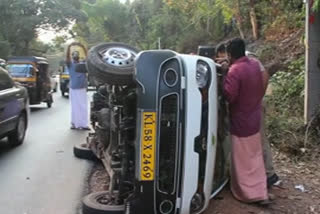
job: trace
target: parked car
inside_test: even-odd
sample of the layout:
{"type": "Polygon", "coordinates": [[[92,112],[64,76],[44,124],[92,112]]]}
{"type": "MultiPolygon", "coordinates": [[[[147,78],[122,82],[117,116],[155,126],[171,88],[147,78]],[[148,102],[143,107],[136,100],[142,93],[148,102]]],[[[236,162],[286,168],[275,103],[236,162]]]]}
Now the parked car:
{"type": "MultiPolygon", "coordinates": [[[[218,136],[218,114],[219,98],[217,67],[213,60],[206,57],[179,54],[169,50],[155,50],[139,52],[137,49],[121,43],[109,43],[96,46],[89,51],[87,65],[89,73],[99,84],[97,91],[93,96],[93,101],[91,105],[91,121],[95,131],[89,134],[87,147],[91,149],[97,158],[101,159],[110,177],[109,191],[88,194],[83,201],[83,214],[95,213],[98,208],[102,213],[159,214],[198,214],[203,212],[208,205],[210,199],[217,194],[228,181],[228,164],[230,148],[230,142],[229,133],[225,133],[222,138],[218,136]]],[[[76,156],[86,158],[90,156],[90,150],[85,154],[87,148],[75,147],[74,151],[76,156]]]]}
{"type": "Polygon", "coordinates": [[[9,75],[7,71],[1,68],[0,69],[0,138],[7,137],[10,143],[14,146],[22,144],[24,140],[28,122],[29,110],[29,105],[28,94],[27,89],[22,86],[18,83],[15,83],[9,75]]]}

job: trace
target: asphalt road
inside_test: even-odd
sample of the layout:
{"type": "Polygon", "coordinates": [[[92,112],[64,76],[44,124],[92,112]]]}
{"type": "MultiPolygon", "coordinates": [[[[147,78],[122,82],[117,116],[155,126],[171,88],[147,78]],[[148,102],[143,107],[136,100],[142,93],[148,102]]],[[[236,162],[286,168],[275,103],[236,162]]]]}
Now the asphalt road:
{"type": "Polygon", "coordinates": [[[51,109],[47,108],[45,103],[32,108],[26,138],[23,145],[15,148],[8,146],[5,139],[0,141],[0,214],[78,214],[81,200],[84,193],[87,176],[92,165],[89,161],[77,159],[73,155],[73,145],[84,142],[87,134],[87,131],[77,131],[69,129],[70,108],[68,99],[61,97],[60,93],[55,93],[54,98],[54,103],[51,109]]]}

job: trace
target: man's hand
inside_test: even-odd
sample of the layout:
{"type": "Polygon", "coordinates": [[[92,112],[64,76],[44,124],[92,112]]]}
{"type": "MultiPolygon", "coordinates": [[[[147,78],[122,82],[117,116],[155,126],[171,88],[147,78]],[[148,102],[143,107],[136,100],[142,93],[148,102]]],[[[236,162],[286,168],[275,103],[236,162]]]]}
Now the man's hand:
{"type": "Polygon", "coordinates": [[[224,77],[228,72],[229,68],[229,63],[227,62],[223,62],[221,65],[221,73],[224,77]]]}
{"type": "Polygon", "coordinates": [[[216,63],[221,64],[225,62],[229,64],[229,62],[228,58],[216,58],[215,61],[216,63]]]}

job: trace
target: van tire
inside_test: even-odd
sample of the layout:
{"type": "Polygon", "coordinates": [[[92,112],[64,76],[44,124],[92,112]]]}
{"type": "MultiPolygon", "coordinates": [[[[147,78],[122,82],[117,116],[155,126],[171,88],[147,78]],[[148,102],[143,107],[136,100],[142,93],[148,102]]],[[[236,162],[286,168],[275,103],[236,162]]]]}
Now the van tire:
{"type": "Polygon", "coordinates": [[[87,144],[82,144],[78,145],[75,145],[73,149],[74,156],[78,158],[83,159],[94,161],[99,161],[99,160],[92,151],[88,148],[87,144]]]}
{"type": "Polygon", "coordinates": [[[135,56],[138,54],[139,50],[135,48],[125,44],[121,43],[103,43],[93,47],[89,51],[86,65],[90,76],[98,83],[101,84],[107,83],[113,85],[129,85],[133,83],[134,63],[135,56]],[[120,59],[116,62],[104,59],[101,53],[111,53],[111,50],[118,50],[126,50],[130,55],[126,58],[120,59]],[[127,66],[124,64],[128,64],[127,66]],[[111,63],[114,62],[114,64],[111,63]]]}
{"type": "Polygon", "coordinates": [[[109,195],[109,191],[100,191],[102,192],[98,192],[92,193],[84,197],[82,203],[82,213],[85,214],[123,214],[125,210],[125,205],[113,205],[103,204],[99,202],[99,199],[105,196],[109,195]]]}

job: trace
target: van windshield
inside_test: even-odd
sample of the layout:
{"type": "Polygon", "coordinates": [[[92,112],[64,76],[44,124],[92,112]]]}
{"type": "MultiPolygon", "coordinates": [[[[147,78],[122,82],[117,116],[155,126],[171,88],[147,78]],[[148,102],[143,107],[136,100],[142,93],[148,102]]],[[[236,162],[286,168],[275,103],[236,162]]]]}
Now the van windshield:
{"type": "Polygon", "coordinates": [[[7,70],[8,70],[12,77],[32,77],[33,66],[30,64],[10,64],[6,66],[7,70]]]}

